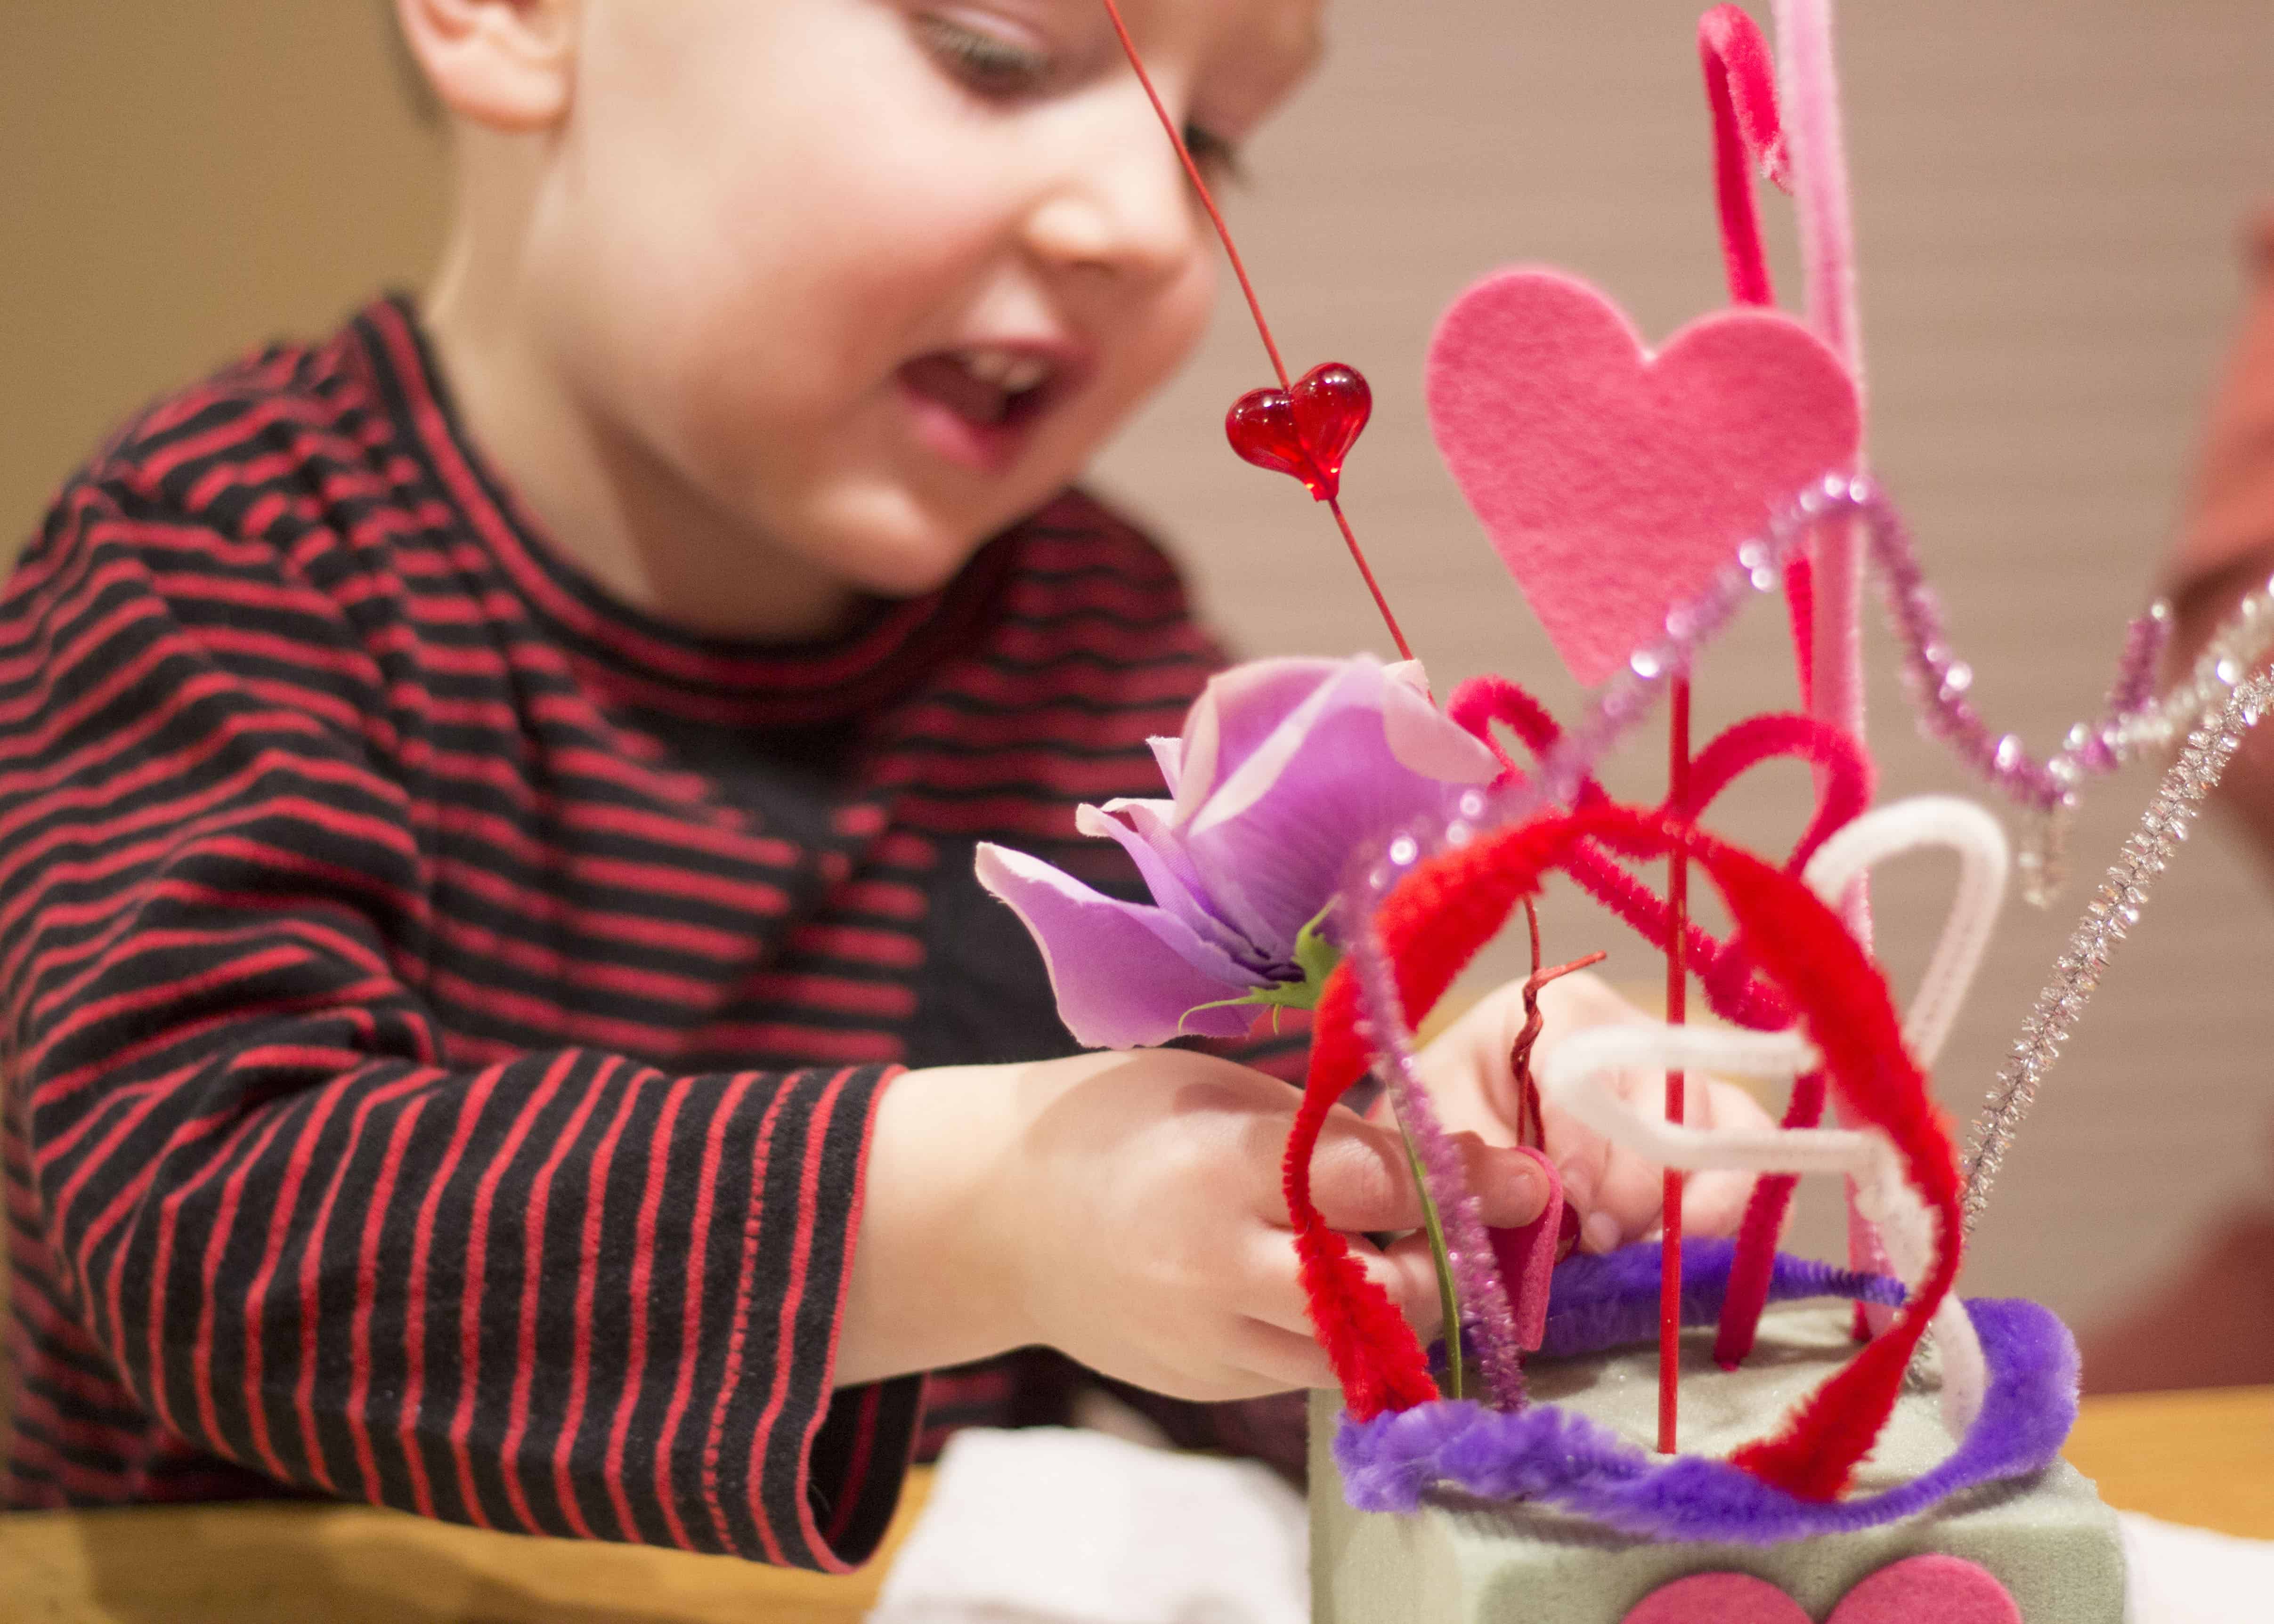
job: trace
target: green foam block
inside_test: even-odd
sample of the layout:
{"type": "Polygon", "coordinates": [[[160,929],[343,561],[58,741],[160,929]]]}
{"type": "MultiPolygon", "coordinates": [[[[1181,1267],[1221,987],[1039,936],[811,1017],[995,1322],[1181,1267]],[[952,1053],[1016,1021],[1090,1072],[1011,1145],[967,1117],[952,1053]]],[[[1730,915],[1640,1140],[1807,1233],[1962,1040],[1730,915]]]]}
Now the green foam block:
{"type": "MultiPolygon", "coordinates": [[[[2087,1480],[2063,1461],[2035,1477],[1978,1487],[1918,1516],[1874,1530],[1768,1546],[1642,1541],[1550,1509],[1445,1497],[1411,1515],[1355,1512],[1347,1507],[1329,1447],[1342,1412],[1338,1393],[1313,1395],[1310,1432],[1314,1624],[1617,1624],[1648,1593],[1688,1574],[1723,1570],[1753,1574],[1780,1586],[1818,1621],[1866,1575],[1908,1556],[1939,1551],[1978,1563],[2006,1584],[2027,1624],[2122,1624],[2125,1570],[2115,1516],[2087,1480]]],[[[1763,1319],[1755,1356],[1736,1372],[1722,1372],[1712,1362],[1710,1329],[1684,1336],[1680,1441],[1684,1454],[1723,1455],[1773,1429],[1781,1415],[1854,1352],[1846,1304],[1774,1312],[1763,1319]]],[[[1579,1413],[1645,1448],[1656,1441],[1657,1351],[1651,1348],[1526,1366],[1533,1397],[1579,1413]]],[[[1916,1477],[1951,1452],[1952,1440],[1941,1425],[1931,1357],[1857,1475],[1856,1492],[1875,1492],[1916,1477]]]]}

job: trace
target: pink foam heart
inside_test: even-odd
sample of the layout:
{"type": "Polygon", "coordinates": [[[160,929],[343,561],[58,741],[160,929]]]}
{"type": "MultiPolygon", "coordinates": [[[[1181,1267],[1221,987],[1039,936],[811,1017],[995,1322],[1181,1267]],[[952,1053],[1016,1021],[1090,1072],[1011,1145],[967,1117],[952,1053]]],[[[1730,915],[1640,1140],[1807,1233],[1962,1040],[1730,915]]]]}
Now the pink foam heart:
{"type": "MultiPolygon", "coordinates": [[[[1935,1553],[1903,1559],[1873,1573],[1850,1590],[1825,1621],[1831,1624],[2022,1624],[2020,1610],[2002,1583],[1981,1566],[1954,1556],[1935,1553]]],[[[1654,1590],[1628,1613],[1623,1624],[1811,1624],[1807,1613],[1780,1588],[1754,1575],[1729,1571],[1692,1575],[1654,1590]]]]}
{"type": "Polygon", "coordinates": [[[1605,679],[1635,650],[1661,640],[1668,609],[1696,595],[1739,546],[1807,485],[1855,462],[1862,420],[1856,388],[1834,352],[1794,320],[1762,308],[1728,309],[1691,322],[1653,357],[1627,316],[1594,288],[1554,270],[1517,268],[1488,277],[1458,299],[1441,322],[1428,354],[1427,388],[1433,432],[1453,475],[1573,674],[1590,686],[1605,679]]]}

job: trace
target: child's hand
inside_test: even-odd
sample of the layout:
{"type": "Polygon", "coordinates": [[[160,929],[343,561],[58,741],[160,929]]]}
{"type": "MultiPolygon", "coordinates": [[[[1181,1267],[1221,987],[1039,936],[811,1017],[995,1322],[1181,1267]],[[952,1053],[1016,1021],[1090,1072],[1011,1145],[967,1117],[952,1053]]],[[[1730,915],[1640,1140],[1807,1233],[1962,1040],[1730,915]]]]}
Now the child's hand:
{"type": "MultiPolygon", "coordinates": [[[[1525,1022],[1521,982],[1511,982],[1488,996],[1431,1044],[1419,1058],[1441,1116],[1449,1128],[1470,1130],[1491,1145],[1513,1145],[1518,1103],[1510,1054],[1525,1022]]],[[[1608,1251],[1656,1231],[1662,1220],[1662,1170],[1547,1103],[1543,1108],[1547,1151],[1562,1177],[1567,1199],[1581,1214],[1581,1246],[1593,1252],[1608,1251]]],[[[1534,1072],[1565,1035],[1588,1026],[1650,1019],[1596,976],[1581,971],[1550,982],[1538,995],[1544,1025],[1532,1054],[1534,1072]]],[[[1751,1174],[1712,1170],[1687,1177],[1682,1206],[1684,1233],[1719,1237],[1736,1231],[1754,1181],[1751,1174]]],[[[1685,1121],[1698,1126],[1774,1126],[1773,1121],[1750,1094],[1731,1083],[1692,1074],[1686,1079],[1685,1121]]],[[[1662,1111],[1663,1075],[1656,1071],[1632,1071],[1617,1076],[1611,1086],[1636,1109],[1662,1111]]]]}
{"type": "MultiPolygon", "coordinates": [[[[1279,1168],[1298,1097],[1284,1083],[1218,1058],[1178,1049],[1099,1053],[1029,1065],[944,1069],[907,1074],[887,1088],[870,1154],[868,1192],[838,1358],[840,1386],[1038,1342],[1054,1346],[1104,1372],[1173,1396],[1216,1401],[1335,1383],[1306,1317],[1279,1168]]],[[[1314,1199],[1426,1341],[1440,1328],[1436,1286],[1425,1239],[1412,1233],[1381,1250],[1365,1234],[1417,1230],[1422,1213],[1396,1131],[1337,1108],[1323,1133],[1314,1167],[1314,1199]]],[[[1491,1224],[1526,1223],[1541,1210],[1546,1190],[1527,1160],[1470,1141],[1470,1176],[1491,1224]]]]}

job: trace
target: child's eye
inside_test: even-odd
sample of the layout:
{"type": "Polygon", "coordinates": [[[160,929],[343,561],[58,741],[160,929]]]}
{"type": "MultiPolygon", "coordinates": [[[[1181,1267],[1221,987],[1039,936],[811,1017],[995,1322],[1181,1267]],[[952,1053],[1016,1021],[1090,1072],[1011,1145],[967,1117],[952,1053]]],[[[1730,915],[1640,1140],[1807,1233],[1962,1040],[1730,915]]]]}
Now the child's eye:
{"type": "Polygon", "coordinates": [[[1237,181],[1241,178],[1238,151],[1232,142],[1197,124],[1187,122],[1182,132],[1183,139],[1196,165],[1211,178],[1220,176],[1237,181]]]}
{"type": "Polygon", "coordinates": [[[958,79],[983,95],[1005,98],[1032,93],[1046,83],[1053,65],[1049,56],[1043,52],[944,17],[928,16],[918,19],[917,26],[925,44],[958,79]]]}

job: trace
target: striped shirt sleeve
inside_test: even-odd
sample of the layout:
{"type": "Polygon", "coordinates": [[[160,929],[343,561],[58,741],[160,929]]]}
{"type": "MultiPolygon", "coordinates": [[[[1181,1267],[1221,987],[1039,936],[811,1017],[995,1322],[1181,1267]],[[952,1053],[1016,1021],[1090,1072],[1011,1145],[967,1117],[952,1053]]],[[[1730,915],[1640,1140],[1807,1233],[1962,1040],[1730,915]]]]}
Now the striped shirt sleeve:
{"type": "Polygon", "coordinates": [[[920,1405],[916,1380],[834,1393],[831,1368],[872,1114],[892,1068],[864,1065],[672,1075],[616,1054],[560,1047],[473,1068],[455,1064],[418,987],[428,917],[416,801],[377,735],[384,675],[332,603],[251,544],[208,534],[230,568],[171,572],[168,523],[91,480],[72,486],[20,567],[0,620],[0,968],[13,1150],[27,1162],[53,1313],[66,1318],[145,1410],[192,1446],[292,1486],[491,1528],[657,1544],[839,1571],[865,1557],[888,1521],[920,1405]],[[258,581],[262,628],[299,622],[290,640],[237,631],[226,597],[258,581]]]}

